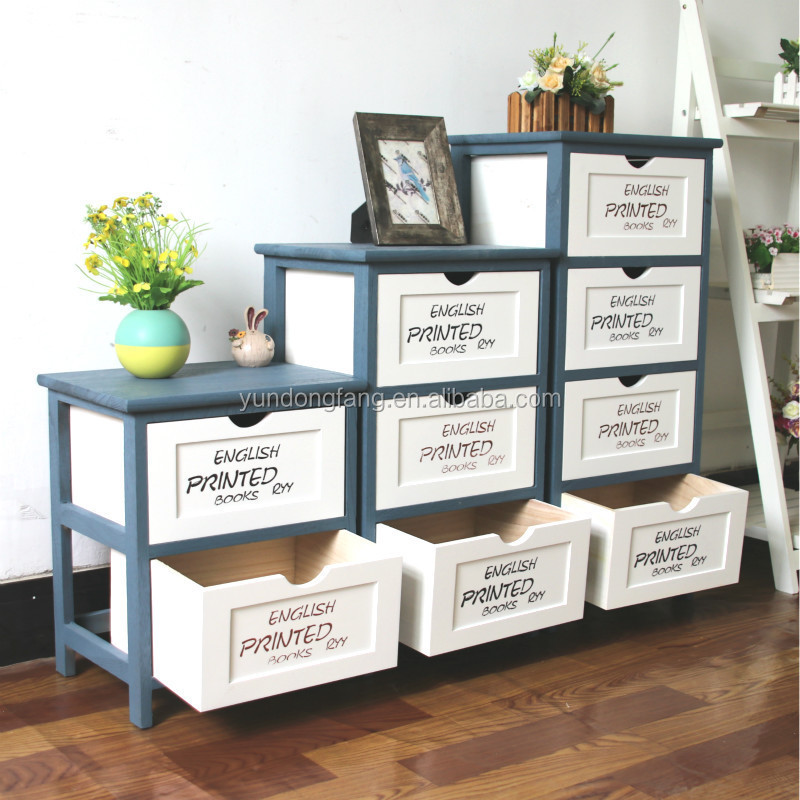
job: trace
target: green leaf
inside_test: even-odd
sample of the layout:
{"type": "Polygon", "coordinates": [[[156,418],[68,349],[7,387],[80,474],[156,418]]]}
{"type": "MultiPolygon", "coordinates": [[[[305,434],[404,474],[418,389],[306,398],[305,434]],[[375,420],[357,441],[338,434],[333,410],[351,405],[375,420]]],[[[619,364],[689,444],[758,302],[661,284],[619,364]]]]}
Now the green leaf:
{"type": "Polygon", "coordinates": [[[541,94],[543,90],[537,86],[535,89],[530,90],[526,92],[525,96],[525,100],[530,103],[533,103],[537,97],[541,94]]]}

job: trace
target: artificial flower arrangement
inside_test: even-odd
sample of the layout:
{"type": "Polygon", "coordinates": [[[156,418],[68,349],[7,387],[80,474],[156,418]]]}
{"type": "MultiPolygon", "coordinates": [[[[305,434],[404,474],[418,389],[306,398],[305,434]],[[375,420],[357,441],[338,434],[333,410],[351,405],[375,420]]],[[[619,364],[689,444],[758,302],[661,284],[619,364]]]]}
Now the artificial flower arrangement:
{"type": "Polygon", "coordinates": [[[799,229],[787,224],[781,227],[766,227],[760,225],[750,229],[745,234],[745,244],[748,262],[755,266],[756,273],[770,273],[774,257],[780,253],[798,253],[800,248],[799,229]]]}
{"type": "Polygon", "coordinates": [[[99,300],[114,302],[140,310],[167,310],[179,294],[204,282],[189,278],[193,271],[192,265],[199,255],[196,236],[208,229],[206,225],[194,225],[184,217],[178,219],[173,214],[161,212],[161,200],[150,192],[137,197],[123,196],[116,198],[111,206],[87,207],[87,220],[92,230],[83,248],[95,250],[85,259],[85,268],[93,283],[101,287],[99,300]]]}
{"type": "Polygon", "coordinates": [[[798,359],[793,359],[790,363],[790,376],[787,384],[781,384],[770,378],[773,419],[776,433],[788,440],[789,450],[798,446],[798,437],[800,437],[800,377],[798,373],[798,359]]]}
{"type": "Polygon", "coordinates": [[[552,47],[529,51],[529,55],[533,61],[534,68],[518,79],[520,91],[524,91],[526,100],[531,103],[543,92],[551,92],[557,96],[568,94],[574,103],[585,106],[591,113],[600,114],[605,110],[606,96],[614,87],[621,86],[621,82],[610,81],[607,73],[618,65],[608,66],[604,60],[599,58],[600,54],[614,35],[613,32],[593,57],[589,58],[586,54],[587,43],[581,42],[576,52],[571,55],[557,42],[557,34],[554,34],[552,47]]]}

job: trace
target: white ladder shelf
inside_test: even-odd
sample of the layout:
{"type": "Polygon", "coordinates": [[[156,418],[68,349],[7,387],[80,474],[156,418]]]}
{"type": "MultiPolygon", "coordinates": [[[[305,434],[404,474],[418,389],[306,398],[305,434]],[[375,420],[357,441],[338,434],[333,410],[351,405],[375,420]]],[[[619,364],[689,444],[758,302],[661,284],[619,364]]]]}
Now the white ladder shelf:
{"type": "MultiPolygon", "coordinates": [[[[713,194],[740,356],[763,509],[763,527],[747,529],[746,534],[769,542],[775,587],[781,592],[798,593],[798,551],[794,547],[773,423],[768,378],[759,325],[769,322],[783,323],[778,343],[791,346],[791,327],[798,317],[798,302],[786,306],[770,306],[755,302],[746,254],[742,220],[735,187],[729,137],[740,136],[797,141],[799,128],[792,121],[791,107],[786,107],[782,118],[728,116],[721,104],[717,81],[717,73],[740,78],[753,78],[753,66],[713,58],[701,0],[679,0],[680,14],[673,135],[691,135],[695,117],[699,116],[703,136],[722,140],[723,146],[714,153],[713,194]]],[[[792,170],[797,173],[797,150],[795,146],[792,170]]],[[[774,74],[778,67],[761,64],[774,74]]]]}

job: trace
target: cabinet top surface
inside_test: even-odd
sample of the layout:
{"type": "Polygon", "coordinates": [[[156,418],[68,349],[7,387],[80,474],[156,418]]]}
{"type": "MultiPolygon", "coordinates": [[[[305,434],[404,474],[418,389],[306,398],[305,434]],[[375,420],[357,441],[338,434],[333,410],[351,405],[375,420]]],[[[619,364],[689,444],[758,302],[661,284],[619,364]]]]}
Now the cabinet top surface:
{"type": "Polygon", "coordinates": [[[509,133],[450,135],[448,139],[451,145],[499,145],[504,144],[513,145],[562,143],[577,146],[591,146],[593,150],[606,147],[613,151],[627,147],[687,149],[709,151],[722,146],[722,141],[717,139],[694,137],[679,137],[635,134],[603,133],[591,133],[568,131],[549,131],[533,133],[509,133]]]}
{"type": "Polygon", "coordinates": [[[491,245],[423,246],[405,246],[340,243],[304,243],[284,244],[278,243],[257,243],[253,249],[260,255],[325,260],[334,260],[353,263],[382,263],[387,264],[405,262],[445,262],[449,264],[470,263],[485,260],[499,261],[522,260],[547,260],[559,257],[558,249],[491,245]]]}
{"type": "Polygon", "coordinates": [[[245,368],[231,362],[188,363],[178,373],[167,379],[143,379],[135,377],[123,369],[41,374],[36,381],[48,389],[110,409],[127,413],[153,412],[184,408],[243,405],[249,395],[251,405],[266,402],[260,408],[287,407],[296,403],[311,404],[316,398],[328,405],[343,401],[346,394],[365,390],[366,382],[345,374],[292,364],[276,363],[260,368],[245,368]]]}

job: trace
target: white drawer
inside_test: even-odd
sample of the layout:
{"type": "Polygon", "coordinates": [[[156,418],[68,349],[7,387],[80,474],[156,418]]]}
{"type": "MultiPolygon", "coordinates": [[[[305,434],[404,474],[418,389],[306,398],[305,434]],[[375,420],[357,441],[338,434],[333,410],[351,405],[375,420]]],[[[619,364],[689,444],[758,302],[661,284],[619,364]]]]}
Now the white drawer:
{"type": "Polygon", "coordinates": [[[698,343],[701,270],[699,266],[684,267],[652,267],[642,270],[615,268],[570,269],[568,273],[566,306],[565,369],[571,370],[696,360],[698,343]]]}
{"type": "Polygon", "coordinates": [[[563,391],[562,481],[689,463],[693,455],[696,385],[695,371],[653,374],[642,377],[632,386],[625,386],[618,377],[566,382],[563,391]]]}
{"type": "Polygon", "coordinates": [[[675,476],[575,491],[561,495],[562,506],[575,513],[591,517],[591,539],[586,599],[593,604],[608,609],[670,597],[738,582],[747,505],[747,492],[694,475],[675,476]]]}
{"type": "Polygon", "coordinates": [[[377,382],[380,386],[530,375],[537,373],[539,282],[539,272],[482,272],[473,274],[462,286],[451,280],[460,273],[384,274],[378,276],[378,297],[377,382]]]}
{"type": "MultiPolygon", "coordinates": [[[[382,552],[378,546],[349,532],[340,530],[176,555],[151,562],[153,674],[162,683],[199,711],[203,711],[396,666],[402,558],[382,552]]],[[[116,630],[125,631],[125,606],[111,609],[112,621],[117,615],[116,630]]],[[[115,646],[126,649],[126,641],[114,641],[115,646]]]]}
{"type": "MultiPolygon", "coordinates": [[[[227,416],[149,424],[147,429],[149,520],[150,543],[159,543],[338,517],[344,515],[345,455],[345,408],[338,407],[271,412],[249,427],[239,427],[227,416]]],[[[77,505],[124,525],[123,433],[120,419],[71,406],[73,500],[77,505]]]]}
{"type": "Polygon", "coordinates": [[[702,248],[704,178],[705,164],[704,159],[653,157],[637,168],[624,155],[572,153],[570,157],[568,256],[613,256],[700,255],[702,248]]]}
{"type": "Polygon", "coordinates": [[[528,500],[471,508],[394,521],[377,525],[377,542],[403,556],[403,581],[399,641],[430,656],[579,619],[583,611],[590,524],[588,518],[583,519],[543,502],[528,500]]]}
{"type": "Polygon", "coordinates": [[[439,394],[417,395],[388,400],[380,411],[376,411],[376,509],[385,509],[522,488],[533,487],[536,443],[535,426],[539,396],[536,389],[528,387],[475,392],[466,396],[461,405],[452,405],[439,394]]]}

